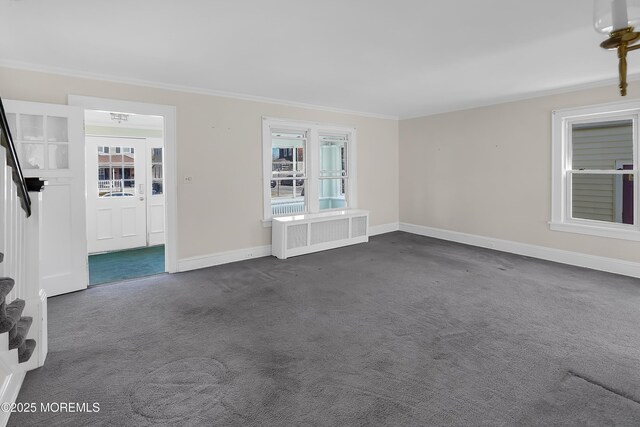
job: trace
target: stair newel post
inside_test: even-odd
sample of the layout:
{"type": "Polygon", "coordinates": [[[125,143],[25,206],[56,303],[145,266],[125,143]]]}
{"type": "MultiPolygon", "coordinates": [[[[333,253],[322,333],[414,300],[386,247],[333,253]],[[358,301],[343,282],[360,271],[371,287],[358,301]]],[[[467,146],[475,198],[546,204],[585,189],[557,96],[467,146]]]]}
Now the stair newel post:
{"type": "Polygon", "coordinates": [[[26,244],[27,252],[26,262],[27,266],[27,279],[24,284],[23,294],[25,299],[30,299],[38,296],[40,291],[41,276],[40,273],[41,258],[40,247],[40,231],[42,219],[41,210],[42,196],[42,192],[30,192],[30,196],[32,200],[32,211],[31,215],[27,220],[27,246],[26,244]]]}
{"type": "Polygon", "coordinates": [[[24,294],[26,303],[25,314],[33,318],[32,328],[37,345],[33,356],[37,357],[37,366],[43,366],[48,350],[47,315],[47,294],[41,287],[42,283],[42,272],[40,268],[43,260],[42,247],[42,214],[44,181],[28,178],[27,182],[32,203],[31,208],[31,214],[27,220],[27,257],[28,275],[25,285],[24,294]]]}

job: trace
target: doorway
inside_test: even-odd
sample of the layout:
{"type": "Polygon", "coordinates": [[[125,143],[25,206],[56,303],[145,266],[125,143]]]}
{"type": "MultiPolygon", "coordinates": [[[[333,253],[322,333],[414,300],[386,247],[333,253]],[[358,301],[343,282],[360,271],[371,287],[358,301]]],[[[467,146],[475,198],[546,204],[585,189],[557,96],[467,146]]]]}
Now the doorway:
{"type": "MultiPolygon", "coordinates": [[[[105,113],[102,122],[86,123],[94,126],[90,130],[90,136],[100,137],[139,138],[146,138],[149,151],[145,151],[145,155],[150,159],[155,158],[150,150],[154,148],[150,141],[160,141],[164,144],[162,152],[162,193],[164,200],[164,207],[153,204],[146,210],[148,214],[153,210],[163,210],[164,272],[173,273],[177,271],[177,213],[176,108],[172,106],[73,95],[69,95],[68,104],[82,107],[84,111],[97,111],[105,113]],[[140,123],[141,120],[154,120],[158,118],[162,118],[162,124],[155,128],[155,135],[149,135],[149,123],[140,123]],[[105,127],[112,128],[111,132],[106,132],[105,127]]],[[[153,215],[151,221],[146,221],[151,225],[147,241],[150,246],[159,246],[158,235],[158,224],[154,219],[158,215],[153,215]]],[[[151,189],[144,188],[146,194],[153,191],[158,192],[160,179],[152,176],[151,189]]],[[[157,162],[152,161],[146,169],[158,170],[157,162]]]]}
{"type": "Polygon", "coordinates": [[[165,230],[164,157],[163,117],[93,110],[85,110],[86,193],[87,207],[87,246],[89,257],[89,285],[106,283],[156,274],[165,272],[164,257],[165,230]]]}
{"type": "Polygon", "coordinates": [[[165,272],[164,257],[165,207],[163,166],[164,156],[163,117],[94,110],[85,110],[86,193],[87,207],[87,245],[89,257],[89,285],[112,282],[165,272]]]}

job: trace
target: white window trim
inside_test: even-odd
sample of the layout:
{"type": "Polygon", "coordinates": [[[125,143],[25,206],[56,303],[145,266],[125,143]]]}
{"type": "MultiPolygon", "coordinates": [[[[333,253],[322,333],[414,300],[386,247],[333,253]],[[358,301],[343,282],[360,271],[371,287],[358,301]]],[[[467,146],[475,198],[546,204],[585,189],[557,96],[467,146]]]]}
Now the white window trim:
{"type": "MultiPolygon", "coordinates": [[[[348,135],[347,150],[347,169],[349,177],[347,181],[346,198],[347,209],[357,209],[357,172],[356,161],[357,155],[356,128],[332,124],[284,119],[264,116],[262,120],[263,166],[263,217],[262,221],[265,227],[271,226],[271,194],[269,184],[271,180],[272,164],[271,152],[272,146],[272,130],[307,131],[307,143],[305,157],[308,184],[305,190],[305,202],[307,209],[307,213],[320,213],[319,196],[319,186],[315,184],[319,182],[319,160],[320,156],[319,135],[331,133],[348,135]]],[[[322,212],[340,211],[344,208],[322,210],[322,212]]]]}
{"type": "MultiPolygon", "coordinates": [[[[634,147],[633,160],[637,169],[638,161],[640,110],[640,100],[610,103],[584,107],[556,110],[552,112],[552,199],[550,229],[556,231],[568,232],[612,238],[628,240],[640,241],[640,227],[638,213],[638,190],[634,195],[634,225],[612,223],[592,220],[571,218],[569,210],[571,194],[568,190],[568,167],[571,154],[570,125],[574,123],[596,121],[617,118],[633,118],[633,128],[634,147]]],[[[633,171],[635,183],[638,179],[638,173],[633,171]]],[[[609,171],[599,172],[595,170],[588,173],[610,173],[609,171]]]]}

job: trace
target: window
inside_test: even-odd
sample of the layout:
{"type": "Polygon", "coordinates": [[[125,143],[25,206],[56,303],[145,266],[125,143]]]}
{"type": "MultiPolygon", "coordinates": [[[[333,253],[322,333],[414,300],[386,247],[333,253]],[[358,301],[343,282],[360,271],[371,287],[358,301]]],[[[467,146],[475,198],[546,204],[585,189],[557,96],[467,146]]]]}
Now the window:
{"type": "Polygon", "coordinates": [[[310,213],[355,207],[355,177],[354,173],[355,129],[344,127],[277,119],[263,118],[264,193],[264,219],[268,220],[274,216],[310,213]]]}
{"type": "Polygon", "coordinates": [[[320,190],[320,198],[319,202],[320,210],[340,208],[346,208],[346,198],[345,191],[348,178],[346,153],[347,143],[347,135],[320,135],[319,139],[320,143],[320,174],[319,178],[320,190]]]}
{"type": "Polygon", "coordinates": [[[151,148],[151,154],[152,176],[152,195],[163,195],[163,148],[151,148]]]}
{"type": "Polygon", "coordinates": [[[135,155],[134,148],[130,147],[115,147],[99,146],[97,150],[98,162],[98,193],[99,197],[113,197],[117,196],[126,197],[134,197],[135,175],[135,155]]]}
{"type": "Polygon", "coordinates": [[[305,153],[307,145],[308,131],[282,131],[271,129],[271,175],[269,184],[271,195],[271,211],[272,215],[298,213],[307,211],[305,200],[305,188],[307,180],[306,171],[306,157],[305,153]]]}
{"type": "Polygon", "coordinates": [[[637,215],[638,175],[638,126],[640,114],[640,102],[636,101],[553,112],[553,148],[552,213],[551,229],[555,230],[634,240],[640,240],[640,228],[637,215]]]}

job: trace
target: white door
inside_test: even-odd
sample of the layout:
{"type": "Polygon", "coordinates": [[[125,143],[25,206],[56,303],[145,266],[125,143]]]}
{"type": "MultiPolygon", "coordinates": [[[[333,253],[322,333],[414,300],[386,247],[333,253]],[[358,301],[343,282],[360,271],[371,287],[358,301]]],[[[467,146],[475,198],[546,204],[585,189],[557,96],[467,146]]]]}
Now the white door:
{"type": "Polygon", "coordinates": [[[41,241],[43,257],[40,261],[41,277],[41,286],[49,296],[85,289],[88,283],[88,270],[86,252],[84,152],[84,133],[83,126],[84,112],[82,108],[55,104],[47,104],[5,100],[4,104],[25,177],[39,177],[48,181],[48,185],[43,191],[41,241]]]}
{"type": "Polygon", "coordinates": [[[101,137],[86,137],[87,195],[87,221],[88,253],[95,253],[120,250],[147,246],[146,220],[147,216],[146,209],[147,190],[146,185],[146,143],[144,139],[101,137]]]}

